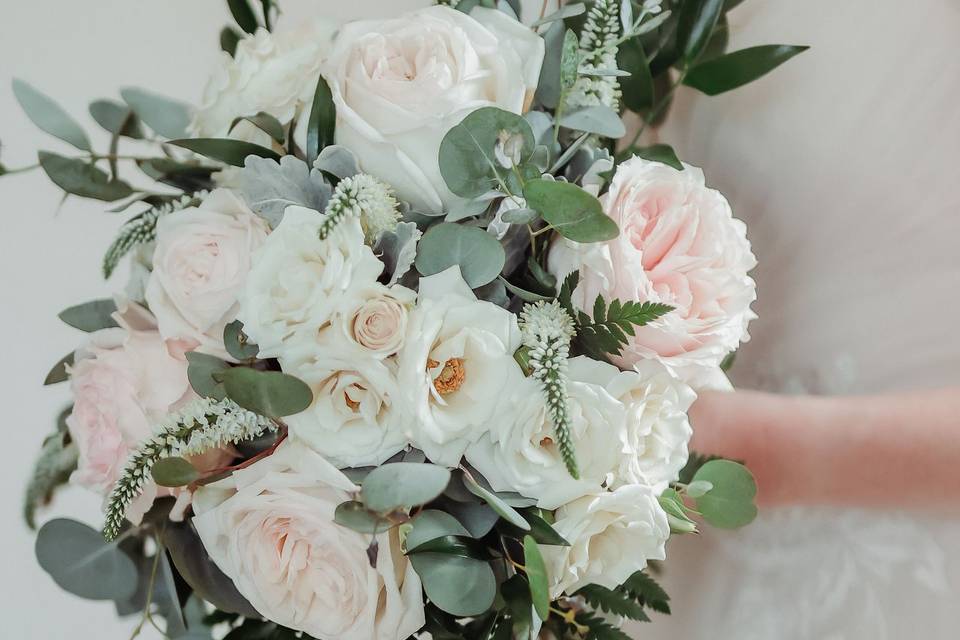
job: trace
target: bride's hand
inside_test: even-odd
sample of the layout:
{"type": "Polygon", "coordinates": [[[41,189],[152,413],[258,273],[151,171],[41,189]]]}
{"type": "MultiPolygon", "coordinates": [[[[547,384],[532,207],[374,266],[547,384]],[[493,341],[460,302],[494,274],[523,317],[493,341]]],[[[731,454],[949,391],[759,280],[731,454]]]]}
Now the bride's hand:
{"type": "Polygon", "coordinates": [[[690,412],[694,435],[690,448],[702,454],[716,454],[745,462],[757,478],[760,503],[769,505],[800,504],[826,504],[860,506],[929,507],[960,503],[955,497],[960,495],[960,388],[875,396],[828,397],[788,396],[748,391],[726,392],[703,392],[690,412]]]}

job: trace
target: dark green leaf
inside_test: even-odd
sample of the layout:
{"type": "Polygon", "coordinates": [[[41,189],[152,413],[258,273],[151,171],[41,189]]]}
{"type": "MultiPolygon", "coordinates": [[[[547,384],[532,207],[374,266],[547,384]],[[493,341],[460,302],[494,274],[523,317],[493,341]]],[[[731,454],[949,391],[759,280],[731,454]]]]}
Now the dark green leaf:
{"type": "Polygon", "coordinates": [[[757,79],[810,47],[804,46],[778,45],[762,45],[733,52],[699,63],[691,69],[684,79],[683,83],[708,95],[716,95],[740,87],[757,79]]]}
{"type": "Polygon", "coordinates": [[[71,116],[49,97],[22,80],[14,78],[12,84],[14,94],[18,102],[32,122],[42,130],[86,152],[91,150],[89,139],[83,129],[71,116]]]}
{"type": "Polygon", "coordinates": [[[62,358],[51,368],[44,381],[44,386],[55,384],[66,381],[69,377],[67,368],[73,365],[74,361],[74,352],[70,352],[62,358]]]}
{"type": "Polygon", "coordinates": [[[109,100],[96,100],[89,105],[89,111],[92,118],[104,129],[114,135],[121,135],[135,139],[143,139],[143,132],[136,117],[131,108],[127,105],[109,100]]]}
{"type": "Polygon", "coordinates": [[[274,371],[263,371],[242,367],[235,367],[222,372],[224,386],[227,396],[242,407],[266,417],[277,418],[295,414],[307,409],[313,402],[313,393],[308,385],[294,376],[274,371]]]}
{"type": "Polygon", "coordinates": [[[723,0],[687,0],[680,10],[678,29],[678,43],[683,51],[684,60],[689,64],[695,61],[699,56],[708,42],[723,9],[723,0]]]}
{"type": "Polygon", "coordinates": [[[256,32],[258,26],[258,22],[252,8],[247,0],[227,0],[231,14],[239,27],[247,33],[252,34],[256,32]]]}
{"type": "Polygon", "coordinates": [[[581,612],[576,617],[577,622],[581,625],[587,628],[587,633],[583,636],[583,640],[632,640],[629,636],[617,626],[609,622],[604,618],[592,612],[581,612]]]}
{"type": "Polygon", "coordinates": [[[242,37],[236,30],[228,26],[222,29],[219,36],[219,40],[221,49],[232,57],[235,56],[237,47],[242,37]]]}
{"type": "Polygon", "coordinates": [[[534,302],[551,300],[552,296],[546,296],[525,290],[512,284],[501,276],[499,278],[506,288],[508,290],[525,302],[534,302]]]}
{"type": "Polygon", "coordinates": [[[407,547],[407,554],[412,555],[422,553],[438,553],[448,555],[481,560],[488,560],[492,557],[486,545],[468,536],[447,535],[430,540],[413,547],[408,542],[407,547]]]}
{"type": "Polygon", "coordinates": [[[116,303],[111,299],[99,299],[67,308],[58,314],[59,318],[68,325],[85,332],[93,332],[105,328],[118,327],[117,323],[111,315],[117,311],[116,303]]]}
{"type": "Polygon", "coordinates": [[[590,584],[577,591],[575,595],[581,597],[592,607],[615,616],[621,616],[638,621],[650,621],[642,606],[630,593],[620,589],[612,590],[597,584],[590,584]]]}
{"type": "Polygon", "coordinates": [[[533,132],[529,124],[522,116],[494,107],[484,107],[470,113],[444,136],[439,151],[439,158],[441,174],[449,189],[459,196],[470,199],[476,198],[498,188],[513,193],[520,189],[515,169],[527,162],[535,147],[533,132]]]}
{"type": "Polygon", "coordinates": [[[133,561],[114,544],[106,543],[100,533],[84,524],[69,519],[57,519],[46,522],[38,533],[35,546],[36,556],[40,565],[61,588],[83,598],[95,600],[115,600],[130,597],[137,588],[137,571],[133,561]]]}
{"type": "Polygon", "coordinates": [[[225,326],[223,339],[225,347],[229,355],[239,361],[249,360],[255,358],[259,352],[259,347],[255,343],[251,342],[243,331],[243,325],[241,321],[235,320],[225,326]]]}
{"type": "Polygon", "coordinates": [[[654,89],[648,61],[639,40],[631,39],[621,45],[618,54],[618,68],[629,71],[631,75],[620,79],[623,103],[629,109],[636,112],[643,112],[654,106],[654,89]]]}
{"type": "Polygon", "coordinates": [[[641,603],[655,611],[670,615],[669,596],[656,581],[643,571],[639,571],[630,576],[619,589],[626,591],[641,601],[641,603]]]}
{"type": "Polygon", "coordinates": [[[524,558],[524,570],[528,579],[533,606],[541,620],[545,620],[549,617],[550,607],[549,581],[546,566],[536,541],[532,536],[528,535],[523,538],[524,558]]]}
{"type": "Polygon", "coordinates": [[[146,175],[155,180],[182,190],[188,193],[194,193],[201,190],[213,188],[212,173],[218,169],[217,167],[205,166],[196,162],[179,162],[168,158],[139,159],[135,163],[146,175]]]}
{"type": "Polygon", "coordinates": [[[713,488],[703,496],[696,499],[697,508],[707,522],[716,527],[729,529],[742,527],[753,521],[757,514],[757,509],[754,503],[756,492],[756,483],[750,471],[744,466],[729,460],[714,460],[704,464],[694,476],[693,481],[705,481],[712,484],[713,488]]]}
{"type": "Polygon", "coordinates": [[[532,510],[528,510],[523,513],[524,518],[531,526],[530,535],[540,544],[555,546],[570,546],[570,543],[559,534],[555,530],[545,519],[538,515],[532,510]]]}
{"type": "Polygon", "coordinates": [[[172,140],[168,143],[191,150],[196,153],[233,166],[243,167],[245,158],[252,155],[279,161],[280,156],[272,150],[249,142],[224,138],[197,138],[172,140]]]}
{"type": "Polygon", "coordinates": [[[234,119],[229,129],[230,133],[242,121],[248,122],[256,127],[271,137],[276,142],[281,145],[285,144],[286,138],[283,126],[274,116],[264,112],[260,112],[251,116],[241,116],[234,119]]]}
{"type": "Polygon", "coordinates": [[[615,222],[605,214],[598,199],[574,184],[543,179],[529,180],[524,187],[523,194],[528,206],[538,210],[542,217],[566,238],[579,242],[597,242],[606,241],[617,237],[619,230],[615,222]]]}
{"type": "Polygon", "coordinates": [[[315,90],[308,122],[306,146],[307,163],[312,167],[314,162],[324,148],[334,143],[336,122],[336,110],[331,90],[326,80],[320,76],[315,90]]]}
{"type": "Polygon", "coordinates": [[[580,312],[576,313],[577,330],[576,343],[588,353],[600,356],[607,354],[614,355],[619,353],[620,349],[628,343],[628,336],[634,335],[634,327],[641,327],[673,310],[672,306],[663,303],[613,300],[608,307],[599,294],[594,304],[593,319],[580,312]]]}
{"type": "Polygon", "coordinates": [[[494,280],[500,273],[504,266],[506,256],[503,247],[493,236],[482,229],[453,223],[441,223],[430,228],[419,241],[417,254],[414,265],[422,275],[427,276],[442,272],[454,265],[458,265],[463,278],[471,288],[477,288],[494,280]]]}
{"type": "Polygon", "coordinates": [[[449,536],[470,536],[469,532],[458,520],[448,513],[434,509],[427,509],[422,511],[410,521],[411,528],[405,539],[405,549],[412,550],[432,540],[449,536]]]}
{"type": "Polygon", "coordinates": [[[123,99],[134,111],[140,120],[161,136],[172,139],[179,138],[185,135],[190,121],[190,109],[186,104],[139,88],[123,88],[120,93],[123,99]]]}
{"type": "Polygon", "coordinates": [[[494,492],[481,485],[471,474],[465,472],[463,475],[463,484],[473,494],[482,499],[505,520],[511,524],[525,531],[530,531],[531,525],[524,519],[522,515],[509,505],[500,497],[494,492]]]}
{"type": "Polygon", "coordinates": [[[431,502],[443,492],[450,480],[450,470],[436,465],[421,463],[389,463],[376,468],[367,475],[362,484],[361,499],[367,508],[380,513],[386,513],[399,509],[407,509],[431,502]]]}
{"type": "Polygon", "coordinates": [[[159,460],[153,467],[151,472],[154,480],[159,486],[166,487],[183,487],[198,479],[200,475],[190,462],[181,457],[170,457],[159,460]]]}
{"type": "Polygon", "coordinates": [[[69,194],[111,202],[125,198],[133,194],[133,189],[126,183],[120,180],[112,180],[106,173],[84,160],[68,158],[51,152],[40,151],[38,155],[40,164],[43,169],[52,182],[69,194]]]}
{"type": "Polygon", "coordinates": [[[662,163],[681,171],[684,170],[683,164],[679,159],[671,146],[666,144],[656,144],[645,147],[631,147],[628,151],[632,154],[648,160],[662,163]]]}

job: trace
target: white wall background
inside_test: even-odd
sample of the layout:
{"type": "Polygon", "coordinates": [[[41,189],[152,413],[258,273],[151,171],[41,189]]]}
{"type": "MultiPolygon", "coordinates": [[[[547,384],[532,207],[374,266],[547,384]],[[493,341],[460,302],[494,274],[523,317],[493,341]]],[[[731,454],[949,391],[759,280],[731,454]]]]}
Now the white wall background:
{"type": "MultiPolygon", "coordinates": [[[[5,561],[0,576],[0,609],[3,613],[2,637],[47,640],[90,638],[116,640],[129,637],[137,619],[116,621],[112,604],[83,601],[61,591],[35,563],[32,534],[20,518],[22,489],[42,440],[51,431],[56,414],[67,402],[67,386],[44,388],[40,385],[50,366],[79,343],[82,335],[59,322],[56,313],[71,304],[106,296],[122,285],[123,272],[105,284],[99,274],[101,256],[125,214],[107,214],[98,202],[71,198],[58,211],[59,193],[40,171],[0,178],[0,338],[3,348],[0,388],[3,409],[0,485],[6,488],[0,497],[0,553],[5,561]]],[[[56,99],[86,127],[96,148],[105,152],[109,139],[86,113],[89,101],[103,97],[119,98],[119,87],[138,86],[195,103],[218,56],[218,32],[230,19],[224,0],[0,0],[0,159],[9,169],[35,163],[38,147],[70,155],[71,147],[37,130],[19,108],[9,87],[12,77],[21,77],[56,99]]],[[[285,13],[279,28],[308,16],[325,16],[336,20],[390,15],[432,3],[428,0],[281,0],[285,13]]],[[[88,492],[73,488],[60,493],[53,509],[41,516],[66,515],[99,526],[101,500],[88,492]]],[[[527,0],[527,11],[531,16],[539,0],[527,0]]],[[[159,636],[147,629],[140,637],[152,639],[159,636]]]]}

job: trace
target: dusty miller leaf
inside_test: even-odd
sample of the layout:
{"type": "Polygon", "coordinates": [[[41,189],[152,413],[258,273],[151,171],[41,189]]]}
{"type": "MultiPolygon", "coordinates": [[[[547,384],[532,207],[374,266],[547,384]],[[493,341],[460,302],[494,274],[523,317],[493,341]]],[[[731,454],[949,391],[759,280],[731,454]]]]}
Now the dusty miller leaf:
{"type": "Polygon", "coordinates": [[[239,173],[238,180],[239,190],[244,199],[254,212],[263,218],[274,228],[279,225],[286,207],[294,205],[302,206],[322,212],[326,206],[331,194],[331,188],[324,180],[319,169],[310,169],[305,162],[293,156],[283,156],[279,162],[255,156],[247,156],[243,169],[239,173]]]}
{"type": "Polygon", "coordinates": [[[37,508],[46,505],[51,499],[56,488],[66,483],[70,475],[77,468],[78,452],[77,447],[72,443],[65,443],[63,434],[56,433],[45,439],[40,453],[36,461],[24,498],[23,512],[26,523],[32,529],[36,527],[35,516],[37,508]]]}
{"type": "Polygon", "coordinates": [[[391,276],[388,284],[392,285],[396,283],[410,270],[416,257],[417,243],[423,235],[414,222],[403,222],[398,224],[395,230],[382,233],[375,246],[374,251],[384,263],[391,276]]]}

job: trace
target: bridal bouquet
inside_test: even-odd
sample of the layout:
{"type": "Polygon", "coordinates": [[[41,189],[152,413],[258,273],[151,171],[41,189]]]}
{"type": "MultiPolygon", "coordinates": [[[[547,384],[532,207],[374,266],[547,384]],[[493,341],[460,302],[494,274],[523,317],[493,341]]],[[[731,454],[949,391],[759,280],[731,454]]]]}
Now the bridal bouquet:
{"type": "Polygon", "coordinates": [[[46,384],[70,381],[73,403],[44,444],[26,495],[27,522],[68,479],[104,496],[103,532],[71,520],[51,519],[37,533],[37,561],[61,587],[84,598],[115,601],[119,615],[140,614],[134,636],[150,624],[170,638],[370,640],[507,638],[622,639],[622,620],[649,620],[649,611],[669,613],[668,597],[653,579],[670,534],[696,532],[699,521],[731,529],[753,520],[755,484],[738,463],[688,453],[688,411],[698,388],[727,386],[721,365],[745,338],[756,288],[748,273],[755,263],[745,232],[724,198],[665,144],[639,146],[644,129],[658,124],[680,84],[714,95],[753,80],[803,49],[770,45],[725,53],[727,1],[609,0],[565,5],[525,26],[516,3],[460,0],[395,18],[334,26],[318,23],[272,33],[276,3],[229,1],[237,26],[222,31],[223,61],[196,110],[138,88],[90,104],[90,116],[111,135],[108,152],[95,151],[82,127],[46,95],[18,80],[14,94],[38,127],[79,149],[80,156],[40,151],[39,166],[66,194],[114,203],[111,211],[135,210],[105,253],[104,277],[128,259],[131,275],[122,293],[67,308],[59,317],[89,336],[50,371],[46,384]],[[643,128],[628,141],[621,115],[639,113],[643,128]],[[120,175],[130,165],[155,183],[141,188],[120,175]]]}

